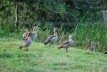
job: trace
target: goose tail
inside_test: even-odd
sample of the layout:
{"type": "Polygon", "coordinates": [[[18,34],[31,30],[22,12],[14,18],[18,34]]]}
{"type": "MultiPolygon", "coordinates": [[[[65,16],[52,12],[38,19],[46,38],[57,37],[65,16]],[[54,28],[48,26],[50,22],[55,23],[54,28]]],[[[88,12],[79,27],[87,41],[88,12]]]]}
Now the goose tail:
{"type": "Polygon", "coordinates": [[[46,45],[48,44],[48,41],[47,41],[43,44],[46,45]]]}
{"type": "Polygon", "coordinates": [[[22,49],[22,46],[20,46],[19,49],[22,49]]]}
{"type": "Polygon", "coordinates": [[[62,46],[61,44],[58,48],[58,49],[62,48],[62,46]]]}

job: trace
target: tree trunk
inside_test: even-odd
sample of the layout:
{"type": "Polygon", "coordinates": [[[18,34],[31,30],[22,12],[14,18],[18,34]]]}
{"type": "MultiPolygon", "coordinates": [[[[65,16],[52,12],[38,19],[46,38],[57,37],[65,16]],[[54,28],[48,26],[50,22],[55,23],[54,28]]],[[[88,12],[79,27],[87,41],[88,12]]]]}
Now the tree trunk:
{"type": "Polygon", "coordinates": [[[18,14],[18,5],[17,1],[15,2],[16,6],[16,21],[15,22],[17,31],[18,33],[18,27],[19,23],[18,14]]]}

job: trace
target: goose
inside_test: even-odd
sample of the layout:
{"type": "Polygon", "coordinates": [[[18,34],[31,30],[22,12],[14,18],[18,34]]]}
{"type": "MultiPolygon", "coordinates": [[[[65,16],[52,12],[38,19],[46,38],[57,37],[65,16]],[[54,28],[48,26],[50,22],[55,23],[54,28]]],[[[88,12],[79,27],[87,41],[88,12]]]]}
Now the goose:
{"type": "Polygon", "coordinates": [[[27,47],[27,51],[28,49],[28,47],[32,44],[32,40],[31,39],[32,33],[29,33],[27,38],[29,39],[23,43],[19,48],[22,49],[23,47],[27,47]]]}
{"type": "Polygon", "coordinates": [[[69,37],[68,41],[66,41],[58,47],[58,49],[63,48],[67,49],[66,50],[66,52],[68,52],[68,48],[72,45],[73,45],[72,35],[69,35],[69,37]]]}
{"type": "Polygon", "coordinates": [[[95,46],[94,48],[95,42],[93,41],[90,42],[90,48],[89,46],[87,50],[90,51],[94,51],[95,52],[96,51],[95,46]]]}
{"type": "Polygon", "coordinates": [[[64,32],[62,32],[62,35],[60,40],[60,44],[63,44],[64,42],[64,32]]]}
{"type": "Polygon", "coordinates": [[[107,54],[107,51],[105,51],[104,54],[107,54]]]}
{"type": "Polygon", "coordinates": [[[46,40],[44,44],[45,45],[47,45],[49,42],[52,48],[52,44],[58,40],[58,34],[57,36],[58,28],[56,26],[54,29],[54,35],[50,35],[46,40]]]}
{"type": "MultiPolygon", "coordinates": [[[[36,39],[37,35],[37,31],[35,30],[40,29],[39,27],[35,26],[34,25],[33,32],[27,32],[32,34],[31,38],[32,40],[36,39]]],[[[25,37],[25,41],[26,41],[29,39],[27,38],[28,36],[27,37],[28,33],[25,37]]]]}
{"type": "Polygon", "coordinates": [[[25,31],[23,34],[23,40],[26,40],[27,35],[28,37],[29,31],[27,28],[23,31],[25,31]]]}
{"type": "Polygon", "coordinates": [[[41,29],[40,28],[36,26],[33,28],[33,32],[31,38],[32,40],[36,39],[37,35],[37,29],[41,29]]]}

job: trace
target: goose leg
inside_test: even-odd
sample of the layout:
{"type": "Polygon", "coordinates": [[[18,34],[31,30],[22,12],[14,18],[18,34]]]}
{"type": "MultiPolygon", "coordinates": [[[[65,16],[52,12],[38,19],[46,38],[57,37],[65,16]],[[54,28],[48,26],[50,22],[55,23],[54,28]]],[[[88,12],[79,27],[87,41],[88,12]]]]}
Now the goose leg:
{"type": "Polygon", "coordinates": [[[51,45],[51,49],[53,46],[53,42],[51,45]]]}
{"type": "Polygon", "coordinates": [[[19,49],[22,49],[22,46],[20,46],[19,49]]]}
{"type": "Polygon", "coordinates": [[[50,43],[50,47],[52,48],[53,47],[53,43],[50,43]]]}
{"type": "Polygon", "coordinates": [[[66,48],[66,52],[68,52],[68,48],[66,48]]]}
{"type": "Polygon", "coordinates": [[[50,42],[49,47],[51,47],[51,43],[50,42]]]}
{"type": "Polygon", "coordinates": [[[51,47],[52,49],[52,45],[51,43],[51,47]]]}
{"type": "Polygon", "coordinates": [[[26,50],[29,51],[28,48],[28,46],[26,50]]]}

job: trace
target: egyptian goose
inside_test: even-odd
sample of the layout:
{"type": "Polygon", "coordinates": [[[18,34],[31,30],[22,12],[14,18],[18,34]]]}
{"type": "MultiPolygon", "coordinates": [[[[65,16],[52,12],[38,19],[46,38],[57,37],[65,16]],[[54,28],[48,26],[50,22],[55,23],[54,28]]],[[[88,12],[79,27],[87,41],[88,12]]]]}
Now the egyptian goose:
{"type": "Polygon", "coordinates": [[[27,51],[28,49],[28,47],[32,44],[32,40],[31,39],[32,33],[29,33],[27,39],[28,37],[27,41],[26,41],[18,48],[22,49],[23,47],[27,47],[27,51]]]}
{"type": "Polygon", "coordinates": [[[29,31],[28,33],[29,30],[27,28],[23,31],[25,31],[23,34],[23,40],[26,40],[27,35],[28,37],[29,31]]]}
{"type": "Polygon", "coordinates": [[[62,32],[62,35],[60,40],[60,44],[63,44],[64,42],[64,32],[62,32]]]}
{"type": "Polygon", "coordinates": [[[54,29],[54,35],[50,35],[46,40],[44,44],[45,45],[47,45],[49,42],[52,48],[52,44],[58,40],[58,34],[57,36],[58,28],[56,26],[54,29]]]}
{"type": "Polygon", "coordinates": [[[58,49],[63,48],[67,49],[66,50],[66,52],[68,52],[68,48],[72,45],[73,45],[72,35],[69,35],[69,37],[68,41],[66,41],[58,47],[58,49]]]}
{"type": "MultiPolygon", "coordinates": [[[[39,27],[35,26],[33,29],[32,35],[31,38],[32,40],[36,39],[37,35],[37,31],[35,30],[40,29],[39,27]]],[[[28,37],[27,35],[29,34],[26,34],[25,39],[26,42],[28,40],[27,36],[28,37]]],[[[27,32],[30,33],[32,32],[27,32]]]]}
{"type": "Polygon", "coordinates": [[[107,54],[107,51],[105,51],[104,54],[107,54]]]}
{"type": "Polygon", "coordinates": [[[33,29],[32,37],[31,38],[32,40],[36,39],[37,35],[37,29],[41,29],[39,27],[35,26],[33,29]]]}
{"type": "Polygon", "coordinates": [[[96,51],[95,46],[94,48],[95,42],[93,41],[90,42],[90,48],[89,46],[87,50],[90,51],[96,51]]]}

